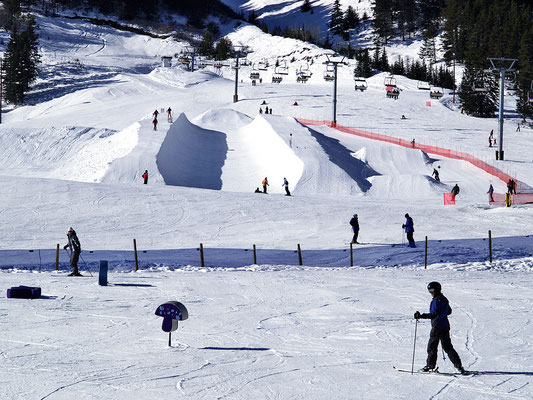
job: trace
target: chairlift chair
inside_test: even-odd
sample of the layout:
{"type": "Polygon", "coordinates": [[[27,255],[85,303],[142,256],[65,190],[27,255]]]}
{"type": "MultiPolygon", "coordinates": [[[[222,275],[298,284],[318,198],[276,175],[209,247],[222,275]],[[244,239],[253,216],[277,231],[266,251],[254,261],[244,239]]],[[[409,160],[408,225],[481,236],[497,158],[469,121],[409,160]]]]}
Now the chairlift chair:
{"type": "Polygon", "coordinates": [[[431,87],[430,90],[430,99],[440,99],[444,95],[443,91],[439,88],[435,87],[431,87]]]}
{"type": "Polygon", "coordinates": [[[282,76],[276,73],[275,72],[272,76],[272,83],[278,83],[278,84],[282,82],[283,78],[282,76]]]}
{"type": "Polygon", "coordinates": [[[254,80],[258,80],[260,78],[260,74],[258,66],[258,64],[254,63],[252,67],[252,71],[250,73],[250,79],[254,80]]]}
{"type": "Polygon", "coordinates": [[[396,87],[396,77],[395,79],[393,75],[389,75],[391,76],[386,76],[384,80],[384,86],[389,87],[396,87]]]}
{"type": "Polygon", "coordinates": [[[267,60],[266,59],[262,59],[262,60],[258,62],[257,67],[258,69],[262,71],[266,71],[268,68],[269,64],[267,60]]]}
{"type": "Polygon", "coordinates": [[[418,89],[421,90],[430,90],[430,86],[428,82],[422,81],[418,81],[417,86],[418,89]]]}
{"type": "Polygon", "coordinates": [[[386,87],[386,96],[387,98],[391,98],[396,100],[399,98],[400,90],[396,86],[392,86],[390,85],[386,87]]]}
{"type": "Polygon", "coordinates": [[[472,90],[477,93],[480,93],[487,92],[487,89],[484,84],[482,80],[476,80],[472,85],[472,90]]]}
{"type": "Polygon", "coordinates": [[[276,67],[275,68],[275,74],[284,75],[288,75],[289,73],[289,68],[287,64],[286,60],[282,60],[283,64],[282,66],[281,64],[276,67]]]}
{"type": "Polygon", "coordinates": [[[364,91],[368,88],[368,85],[366,79],[362,77],[355,77],[354,75],[355,87],[354,85],[355,91],[357,91],[359,90],[363,92],[364,91]]]}

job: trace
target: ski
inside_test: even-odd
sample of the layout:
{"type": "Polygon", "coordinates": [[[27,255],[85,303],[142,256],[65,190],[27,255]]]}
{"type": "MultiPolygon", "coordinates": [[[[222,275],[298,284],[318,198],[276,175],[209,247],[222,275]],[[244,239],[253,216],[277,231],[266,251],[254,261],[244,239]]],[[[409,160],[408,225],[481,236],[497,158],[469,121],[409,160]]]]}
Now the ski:
{"type": "MultiPolygon", "coordinates": [[[[464,374],[462,374],[458,372],[455,373],[451,372],[439,372],[438,368],[432,371],[425,372],[423,371],[416,370],[412,371],[407,369],[404,369],[393,367],[393,369],[399,372],[406,373],[420,374],[431,375],[436,375],[454,377],[462,376],[464,374]]],[[[467,372],[465,375],[469,375],[471,374],[467,372]]]]}

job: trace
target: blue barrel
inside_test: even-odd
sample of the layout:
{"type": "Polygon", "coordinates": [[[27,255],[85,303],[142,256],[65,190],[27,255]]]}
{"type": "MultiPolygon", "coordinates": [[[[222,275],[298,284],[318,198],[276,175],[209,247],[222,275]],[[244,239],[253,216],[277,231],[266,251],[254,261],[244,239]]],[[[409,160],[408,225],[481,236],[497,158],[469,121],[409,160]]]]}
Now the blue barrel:
{"type": "Polygon", "coordinates": [[[103,286],[107,286],[107,281],[108,265],[108,261],[106,260],[100,260],[99,263],[99,285],[103,286]]]}

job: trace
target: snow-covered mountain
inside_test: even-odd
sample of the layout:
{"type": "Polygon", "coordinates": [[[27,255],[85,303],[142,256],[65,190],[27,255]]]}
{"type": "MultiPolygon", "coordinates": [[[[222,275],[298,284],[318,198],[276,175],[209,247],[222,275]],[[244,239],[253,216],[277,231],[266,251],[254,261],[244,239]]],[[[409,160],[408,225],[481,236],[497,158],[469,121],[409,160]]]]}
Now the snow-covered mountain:
{"type": "MultiPolygon", "coordinates": [[[[0,298],[0,368],[2,372],[1,398],[68,399],[72,398],[117,399],[201,398],[410,399],[527,399],[533,397],[529,329],[533,303],[531,205],[507,207],[488,204],[487,192],[490,183],[498,193],[506,192],[506,183],[466,162],[345,133],[327,126],[306,126],[294,119],[332,120],[333,83],[324,80],[326,55],[320,48],[289,39],[279,39],[246,24],[228,35],[233,42],[251,45],[250,64],[239,69],[238,102],[233,103],[235,71],[229,65],[190,72],[173,57],[173,67],[161,67],[161,57],[179,53],[187,43],[149,37],[73,19],[36,16],[41,29],[42,73],[26,105],[4,110],[0,132],[0,182],[2,186],[0,276],[3,290],[16,285],[42,286],[43,298],[32,300],[0,298]],[[427,282],[440,281],[454,311],[450,317],[452,341],[471,376],[400,374],[392,366],[410,369],[413,356],[417,369],[425,364],[429,323],[414,323],[413,312],[428,310],[427,282]],[[70,279],[67,251],[59,251],[59,270],[55,272],[57,244],[64,246],[68,226],[77,230],[82,245],[81,272],[95,275],[100,259],[109,261],[109,286],[98,286],[96,277],[70,279]],[[172,335],[172,348],[154,310],[169,299],[185,303],[190,315],[172,335]],[[406,248],[402,228],[405,212],[414,217],[417,248],[406,248]],[[350,258],[350,217],[359,214],[359,242],[350,258]],[[457,183],[461,189],[454,206],[443,206],[443,195],[457,183]],[[268,194],[254,193],[266,176],[269,181],[268,194]],[[306,83],[297,83],[297,71],[312,74],[306,83]],[[283,177],[288,179],[292,197],[284,196],[283,177]],[[254,70],[263,59],[271,64],[264,70],[254,70]],[[137,247],[139,271],[135,271],[134,238],[137,247]],[[140,179],[145,169],[150,173],[147,186],[140,179]],[[155,109],[159,111],[157,131],[152,123],[155,109]],[[274,68],[278,58],[287,75],[274,68]],[[430,176],[439,167],[440,183],[430,176]],[[282,76],[282,83],[271,83],[275,74],[282,76]],[[202,242],[204,267],[199,256],[202,242]]],[[[462,115],[450,92],[435,101],[412,80],[396,76],[399,100],[386,98],[383,73],[368,79],[366,92],[354,91],[353,65],[339,65],[337,120],[341,125],[473,154],[532,187],[533,129],[515,131],[518,116],[507,111],[505,123],[505,161],[496,161],[486,139],[498,121],[462,115]]],[[[280,2],[226,2],[276,10],[283,8],[280,2]]],[[[439,357],[440,370],[453,373],[452,363],[439,357]]]]}

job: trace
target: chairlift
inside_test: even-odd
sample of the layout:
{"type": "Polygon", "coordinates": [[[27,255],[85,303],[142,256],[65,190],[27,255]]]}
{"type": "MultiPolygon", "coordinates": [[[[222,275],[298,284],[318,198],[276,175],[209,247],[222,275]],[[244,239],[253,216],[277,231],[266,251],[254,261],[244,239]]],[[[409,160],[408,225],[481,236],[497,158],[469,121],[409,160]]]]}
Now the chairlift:
{"type": "Polygon", "coordinates": [[[387,87],[396,87],[396,77],[395,79],[393,75],[389,75],[391,76],[386,76],[384,80],[384,86],[387,87]]]}
{"type": "Polygon", "coordinates": [[[418,89],[421,90],[430,90],[430,86],[428,82],[422,81],[418,81],[417,86],[418,89]]]}
{"type": "Polygon", "coordinates": [[[276,67],[275,68],[275,74],[284,75],[288,75],[289,73],[289,68],[287,64],[286,60],[282,60],[284,64],[282,66],[281,64],[276,67]]]}
{"type": "Polygon", "coordinates": [[[478,79],[473,82],[472,87],[473,92],[480,93],[487,92],[487,88],[486,88],[482,79],[478,79]]]}
{"type": "Polygon", "coordinates": [[[272,83],[278,83],[278,84],[282,82],[283,78],[282,76],[276,73],[275,72],[272,76],[272,83]]]}
{"type": "Polygon", "coordinates": [[[400,90],[400,89],[395,86],[389,85],[387,86],[386,87],[386,96],[387,98],[391,98],[396,100],[399,98],[400,90]]]}
{"type": "Polygon", "coordinates": [[[264,59],[258,62],[257,67],[257,68],[262,71],[266,71],[268,69],[269,65],[269,64],[268,60],[264,59]]]}
{"type": "Polygon", "coordinates": [[[259,70],[258,65],[257,63],[254,63],[252,67],[252,71],[250,73],[250,79],[254,80],[258,80],[260,78],[260,74],[259,70]]]}
{"type": "Polygon", "coordinates": [[[440,88],[436,87],[431,87],[430,90],[430,99],[440,99],[444,94],[442,90],[440,88]]]}
{"type": "Polygon", "coordinates": [[[335,77],[334,71],[327,69],[328,70],[324,71],[324,80],[327,81],[332,81],[336,78],[335,77]]]}
{"type": "Polygon", "coordinates": [[[354,76],[355,86],[354,85],[355,91],[357,91],[359,90],[363,92],[364,91],[368,88],[368,85],[366,79],[362,77],[358,77],[354,76]]]}

